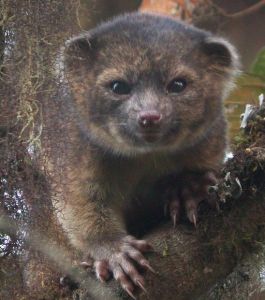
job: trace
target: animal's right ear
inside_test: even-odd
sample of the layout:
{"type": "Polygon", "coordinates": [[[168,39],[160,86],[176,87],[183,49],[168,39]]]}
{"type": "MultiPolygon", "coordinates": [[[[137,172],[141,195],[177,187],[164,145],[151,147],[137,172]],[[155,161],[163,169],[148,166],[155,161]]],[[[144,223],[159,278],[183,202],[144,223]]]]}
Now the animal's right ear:
{"type": "Polygon", "coordinates": [[[72,70],[76,69],[89,63],[90,64],[94,61],[96,53],[97,42],[95,37],[90,36],[86,34],[87,35],[83,35],[75,37],[69,40],[65,43],[64,55],[65,65],[67,69],[71,71],[72,70]]]}

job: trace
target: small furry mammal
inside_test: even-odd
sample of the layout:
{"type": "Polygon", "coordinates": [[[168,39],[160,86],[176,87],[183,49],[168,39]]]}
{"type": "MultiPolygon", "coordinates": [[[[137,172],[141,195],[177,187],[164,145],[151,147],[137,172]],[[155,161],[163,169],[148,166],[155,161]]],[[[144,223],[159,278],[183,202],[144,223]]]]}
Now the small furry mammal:
{"type": "Polygon", "coordinates": [[[143,254],[152,248],[146,241],[136,239],[128,234],[125,216],[131,215],[127,208],[134,206],[134,199],[138,199],[159,181],[172,174],[177,174],[176,190],[169,191],[165,205],[174,222],[179,220],[180,210],[184,209],[189,220],[196,224],[198,203],[205,197],[205,189],[212,180],[210,174],[218,168],[223,160],[226,143],[226,122],[223,112],[223,99],[229,90],[237,69],[238,61],[235,50],[228,42],[209,33],[195,28],[167,17],[149,14],[134,13],[118,17],[88,32],[67,41],[64,53],[65,76],[69,86],[74,114],[69,118],[64,130],[69,136],[70,141],[65,150],[68,158],[64,163],[64,187],[57,194],[56,206],[59,210],[60,221],[71,242],[82,254],[93,258],[97,277],[103,281],[108,279],[111,274],[132,297],[136,287],[144,288],[144,279],[136,267],[153,270],[143,254]]]}

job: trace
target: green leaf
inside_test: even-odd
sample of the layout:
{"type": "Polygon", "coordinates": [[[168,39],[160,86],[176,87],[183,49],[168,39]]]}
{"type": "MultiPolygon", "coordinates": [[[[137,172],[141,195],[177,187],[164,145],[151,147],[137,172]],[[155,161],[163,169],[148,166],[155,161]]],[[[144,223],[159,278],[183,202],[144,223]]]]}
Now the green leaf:
{"type": "Polygon", "coordinates": [[[258,54],[253,64],[250,69],[251,73],[260,77],[265,80],[265,48],[263,48],[258,54]]]}

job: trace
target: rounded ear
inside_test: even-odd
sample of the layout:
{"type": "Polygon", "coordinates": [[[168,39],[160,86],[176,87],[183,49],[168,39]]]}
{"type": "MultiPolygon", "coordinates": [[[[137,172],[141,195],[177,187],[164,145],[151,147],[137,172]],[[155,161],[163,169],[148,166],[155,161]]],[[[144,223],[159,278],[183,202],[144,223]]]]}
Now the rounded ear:
{"type": "Polygon", "coordinates": [[[91,62],[93,61],[93,57],[95,54],[95,50],[97,42],[96,43],[96,38],[94,38],[90,35],[88,33],[83,35],[78,36],[66,41],[64,51],[64,59],[66,68],[70,68],[72,70],[73,68],[77,68],[85,64],[86,63],[91,62]]]}
{"type": "Polygon", "coordinates": [[[239,61],[239,57],[237,52],[233,45],[231,44],[226,40],[222,38],[214,37],[209,37],[204,40],[202,47],[203,52],[208,56],[212,65],[216,65],[222,67],[231,69],[238,70],[240,66],[239,61]]]}

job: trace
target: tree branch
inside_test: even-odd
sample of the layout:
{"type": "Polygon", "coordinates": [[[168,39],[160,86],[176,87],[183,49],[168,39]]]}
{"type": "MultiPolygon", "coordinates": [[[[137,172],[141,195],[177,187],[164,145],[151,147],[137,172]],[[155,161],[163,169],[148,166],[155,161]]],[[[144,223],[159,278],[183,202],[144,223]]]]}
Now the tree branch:
{"type": "Polygon", "coordinates": [[[262,0],[255,4],[245,9],[235,13],[231,14],[228,13],[222,8],[216,4],[211,0],[208,0],[210,5],[214,7],[222,16],[229,18],[239,18],[244,17],[256,12],[265,6],[265,0],[262,0]]]}

